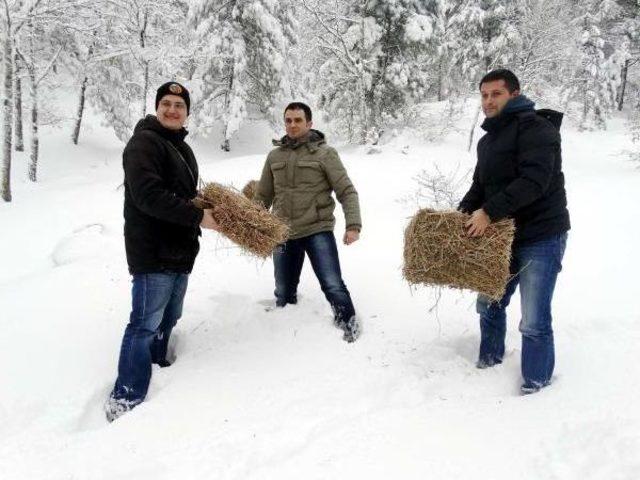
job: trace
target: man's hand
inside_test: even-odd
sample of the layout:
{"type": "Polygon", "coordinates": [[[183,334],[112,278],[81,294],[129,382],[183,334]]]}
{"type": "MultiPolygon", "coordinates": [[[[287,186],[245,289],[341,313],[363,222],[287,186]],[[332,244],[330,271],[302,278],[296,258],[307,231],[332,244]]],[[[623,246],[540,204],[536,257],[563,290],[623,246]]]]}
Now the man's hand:
{"type": "Polygon", "coordinates": [[[219,226],[214,218],[212,209],[203,209],[204,214],[200,226],[201,228],[214,230],[219,232],[219,226]]]}
{"type": "Polygon", "coordinates": [[[491,222],[490,218],[482,208],[476,210],[471,214],[471,218],[465,223],[465,227],[468,227],[467,236],[474,237],[479,237],[485,234],[486,229],[491,222]]]}
{"type": "Polygon", "coordinates": [[[343,238],[343,243],[346,245],[350,245],[355,242],[359,239],[359,232],[356,230],[347,230],[344,235],[343,238]]]}

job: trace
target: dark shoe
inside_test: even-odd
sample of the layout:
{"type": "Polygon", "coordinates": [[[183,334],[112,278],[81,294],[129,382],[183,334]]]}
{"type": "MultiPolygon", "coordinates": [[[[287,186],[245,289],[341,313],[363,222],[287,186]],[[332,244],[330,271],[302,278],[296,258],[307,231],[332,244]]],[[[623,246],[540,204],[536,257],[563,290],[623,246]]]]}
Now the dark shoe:
{"type": "Polygon", "coordinates": [[[533,394],[539,392],[543,388],[549,385],[550,382],[543,383],[532,381],[526,381],[520,386],[520,391],[522,395],[526,395],[533,394]]]}
{"type": "Polygon", "coordinates": [[[480,369],[484,369],[493,367],[494,366],[502,363],[502,359],[499,359],[492,356],[487,356],[489,357],[484,357],[479,359],[476,363],[476,368],[480,369]]]}
{"type": "Polygon", "coordinates": [[[355,342],[359,337],[361,333],[361,328],[358,320],[356,316],[352,316],[350,319],[345,322],[334,321],[334,324],[344,332],[343,336],[343,340],[349,343],[355,342]]]}
{"type": "Polygon", "coordinates": [[[153,363],[160,366],[162,368],[168,367],[172,365],[172,363],[165,359],[161,359],[163,360],[154,361],[153,363]]]}
{"type": "Polygon", "coordinates": [[[111,423],[115,420],[131,410],[141,402],[136,402],[128,401],[124,399],[117,399],[112,396],[110,396],[104,406],[104,409],[107,421],[111,423]]]}

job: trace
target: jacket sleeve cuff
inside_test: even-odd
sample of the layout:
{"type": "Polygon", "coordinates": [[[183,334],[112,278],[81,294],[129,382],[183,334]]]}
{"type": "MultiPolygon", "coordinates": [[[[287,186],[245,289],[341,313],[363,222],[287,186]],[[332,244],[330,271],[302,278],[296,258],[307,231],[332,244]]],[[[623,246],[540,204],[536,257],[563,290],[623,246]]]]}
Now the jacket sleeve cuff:
{"type": "Polygon", "coordinates": [[[482,207],[485,213],[488,215],[492,222],[498,221],[507,216],[497,208],[490,202],[486,202],[482,207]]]}
{"type": "Polygon", "coordinates": [[[196,211],[194,219],[194,226],[198,227],[201,223],[204,215],[204,210],[198,207],[193,207],[197,210],[196,211]]]}

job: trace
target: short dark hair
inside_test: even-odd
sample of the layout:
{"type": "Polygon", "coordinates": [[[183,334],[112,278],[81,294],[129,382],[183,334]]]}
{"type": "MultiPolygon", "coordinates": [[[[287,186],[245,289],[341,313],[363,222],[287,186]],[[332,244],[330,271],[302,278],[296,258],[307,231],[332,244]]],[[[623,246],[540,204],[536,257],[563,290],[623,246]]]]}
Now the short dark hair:
{"type": "Polygon", "coordinates": [[[303,110],[304,112],[306,121],[308,122],[312,121],[312,113],[311,109],[307,104],[300,102],[293,102],[289,104],[288,104],[284,111],[285,114],[288,110],[303,110]]]}
{"type": "Polygon", "coordinates": [[[509,92],[512,93],[517,90],[520,90],[520,84],[518,79],[516,75],[511,71],[507,69],[496,69],[486,74],[480,81],[479,88],[481,88],[482,84],[488,82],[499,80],[504,80],[506,86],[509,92]]]}

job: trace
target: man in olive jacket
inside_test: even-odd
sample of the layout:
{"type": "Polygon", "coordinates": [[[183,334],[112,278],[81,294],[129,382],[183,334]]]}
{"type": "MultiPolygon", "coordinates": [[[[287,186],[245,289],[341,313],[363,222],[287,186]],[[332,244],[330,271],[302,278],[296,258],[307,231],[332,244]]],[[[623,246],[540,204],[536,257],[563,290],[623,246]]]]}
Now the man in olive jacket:
{"type": "Polygon", "coordinates": [[[290,227],[290,236],[287,242],[277,247],[273,255],[274,264],[276,305],[280,307],[297,303],[297,288],[305,256],[308,256],[322,289],[334,312],[334,324],[344,332],[344,341],[354,342],[359,335],[360,329],[350,295],[342,278],[335,237],[333,231],[335,225],[333,191],[342,206],[345,217],[346,229],[342,241],[349,246],[360,238],[361,222],[358,195],[335,149],[327,145],[324,134],[312,128],[312,111],[305,103],[294,102],[288,105],[284,113],[286,134],[281,140],[273,142],[276,147],[267,157],[257,189],[255,200],[272,209],[274,213],[288,222],[290,227]]]}
{"type": "Polygon", "coordinates": [[[117,379],[105,407],[107,420],[112,421],[144,401],[149,386],[153,363],[165,368],[171,364],[167,356],[167,347],[172,330],[181,314],[189,276],[199,249],[198,237],[201,228],[218,229],[211,211],[197,208],[191,201],[197,193],[198,167],[192,149],[183,141],[187,133],[184,127],[190,108],[189,93],[184,86],[174,82],[168,82],[159,88],[156,95],[156,115],[148,115],[139,121],[123,153],[124,183],[124,232],[127,261],[132,278],[132,310],[121,344],[117,379]]]}
{"type": "Polygon", "coordinates": [[[469,236],[482,236],[490,223],[508,217],[513,218],[516,228],[512,249],[511,272],[514,276],[508,283],[505,295],[498,303],[480,295],[477,302],[481,331],[478,368],[491,367],[502,362],[505,349],[506,308],[517,286],[520,288],[522,316],[519,327],[522,337],[521,368],[523,380],[520,392],[527,394],[536,392],[551,382],[555,361],[551,308],[552,297],[565,249],[570,222],[562,169],[560,126],[562,114],[551,110],[535,111],[533,102],[520,93],[518,78],[510,70],[501,69],[488,73],[480,82],[481,101],[486,118],[481,127],[488,133],[479,141],[477,148],[478,159],[471,187],[459,205],[459,210],[472,214],[467,226],[469,236]]]}

